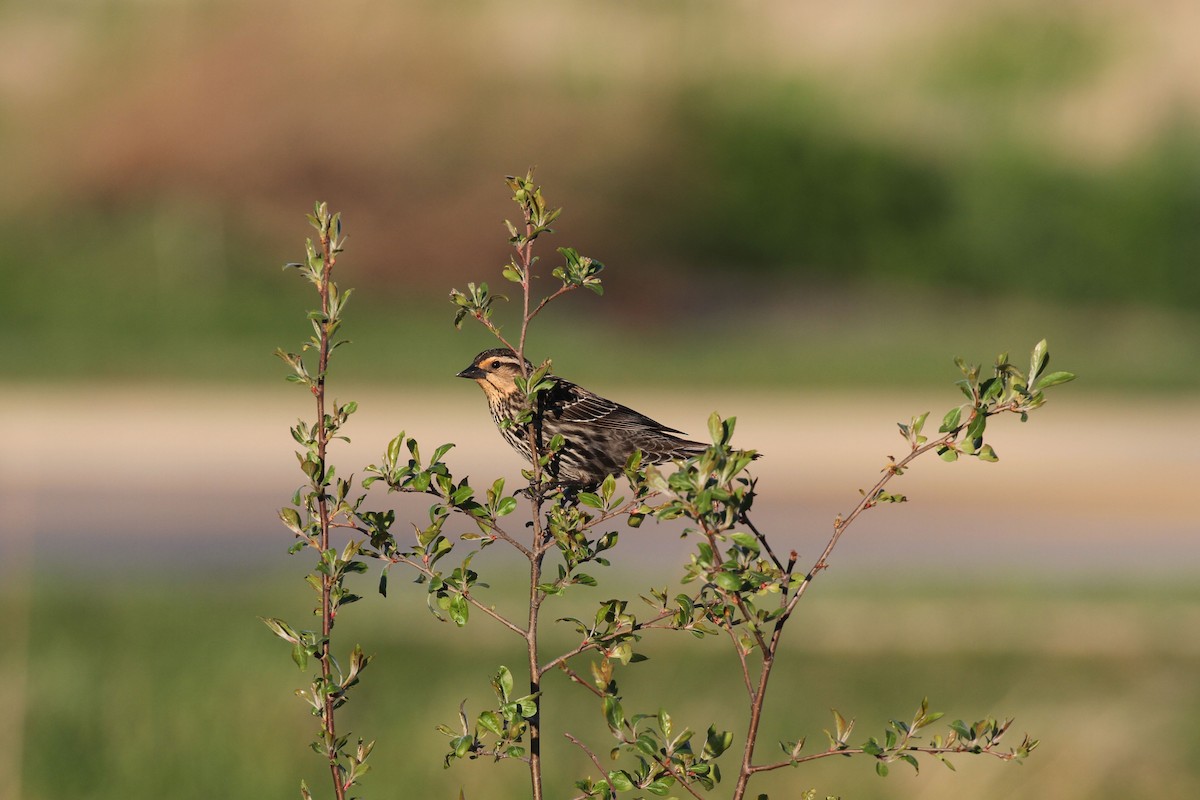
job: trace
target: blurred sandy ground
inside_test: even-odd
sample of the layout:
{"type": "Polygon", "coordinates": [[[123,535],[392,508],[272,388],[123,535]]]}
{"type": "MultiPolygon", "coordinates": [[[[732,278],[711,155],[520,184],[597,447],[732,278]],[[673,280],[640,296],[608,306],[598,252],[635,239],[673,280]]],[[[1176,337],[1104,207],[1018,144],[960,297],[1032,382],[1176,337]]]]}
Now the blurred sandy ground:
{"type": "MultiPolygon", "coordinates": [[[[284,567],[289,536],[274,516],[301,481],[287,427],[310,410],[307,395],[289,386],[268,390],[24,386],[0,390],[14,427],[0,477],[5,515],[2,567],[70,572],[151,567],[220,571],[284,567]]],[[[1083,399],[1076,383],[1063,387],[1023,426],[1016,417],[993,420],[988,433],[1001,461],[991,465],[968,459],[951,465],[929,456],[891,486],[909,496],[908,504],[881,507],[863,516],[835,554],[834,569],[918,570],[924,567],[982,574],[1105,576],[1194,575],[1200,565],[1200,527],[1196,523],[1191,478],[1200,466],[1200,399],[1083,399]]],[[[834,515],[848,510],[875,479],[887,455],[903,455],[895,422],[930,409],[936,419],[956,400],[955,392],[878,396],[821,393],[723,395],[698,391],[679,396],[597,386],[598,390],[702,439],[711,410],[738,416],[737,443],[762,450],[757,522],[783,550],[793,546],[807,560],[823,548],[834,515]]],[[[361,402],[346,431],[354,441],[331,453],[341,475],[376,461],[388,440],[402,429],[419,440],[425,457],[442,442],[457,442],[447,459],[457,476],[471,475],[480,489],[498,475],[517,486],[520,465],[495,432],[476,387],[449,379],[448,387],[416,392],[365,390],[337,396],[361,402]]],[[[637,555],[659,564],[677,550],[677,537],[648,524],[634,533],[637,555]]],[[[377,493],[367,507],[397,506],[414,521],[423,521],[429,500],[377,493]]]]}

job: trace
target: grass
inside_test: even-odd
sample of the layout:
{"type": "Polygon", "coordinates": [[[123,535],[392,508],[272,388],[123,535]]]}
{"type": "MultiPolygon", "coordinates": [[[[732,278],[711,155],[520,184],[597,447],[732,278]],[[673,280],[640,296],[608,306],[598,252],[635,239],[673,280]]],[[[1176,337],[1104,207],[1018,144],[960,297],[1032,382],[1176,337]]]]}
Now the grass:
{"type": "MultiPolygon", "coordinates": [[[[982,297],[966,290],[863,281],[820,287],[783,282],[766,297],[752,297],[715,276],[697,277],[681,289],[683,301],[648,313],[631,313],[628,306],[641,302],[633,277],[614,268],[605,298],[584,293],[550,306],[534,331],[530,352],[536,357],[553,356],[562,373],[609,386],[626,383],[690,386],[711,382],[749,387],[868,388],[878,385],[921,387],[954,379],[953,355],[988,363],[999,350],[1027,351],[1039,337],[1049,338],[1057,364],[1084,376],[1092,388],[1145,391],[1195,390],[1200,380],[1200,315],[1158,307],[1098,302],[1070,304],[1001,295],[982,297]]],[[[58,236],[50,223],[32,232],[29,258],[38,268],[22,269],[12,253],[0,254],[13,297],[23,298],[0,323],[8,348],[8,379],[77,383],[95,380],[258,383],[279,381],[285,370],[270,354],[278,346],[297,348],[307,332],[300,312],[313,302],[302,279],[278,270],[279,259],[252,244],[213,244],[185,218],[131,215],[113,219],[89,217],[80,221],[70,237],[58,236]],[[232,266],[206,248],[244,252],[253,269],[232,266]]],[[[452,309],[442,294],[403,293],[366,279],[360,284],[352,241],[343,261],[342,285],[359,287],[348,311],[345,333],[355,344],[339,352],[338,369],[345,380],[383,384],[444,381],[491,341],[473,324],[457,334],[450,325],[452,309]]],[[[504,279],[483,272],[500,292],[504,279]]],[[[499,320],[511,319],[512,308],[500,307],[499,320]]]]}
{"type": "MultiPolygon", "coordinates": [[[[807,788],[848,797],[1058,797],[1194,796],[1200,788],[1200,762],[1192,748],[1200,733],[1200,647],[1200,597],[1193,586],[951,585],[882,579],[851,585],[831,580],[805,601],[776,680],[760,757],[771,758],[775,739],[807,734],[810,749],[821,749],[831,706],[858,720],[854,739],[880,734],[888,719],[910,715],[924,694],[950,718],[1013,714],[1015,734],[1028,730],[1044,743],[1024,767],[959,758],[955,774],[930,761],[914,779],[906,768],[880,780],[869,762],[836,760],[770,774],[756,789],[791,797],[807,788]]],[[[299,581],[189,577],[169,584],[155,579],[60,582],[42,574],[26,598],[9,589],[0,599],[6,620],[28,620],[28,641],[10,642],[2,661],[6,687],[21,686],[19,667],[25,665],[20,773],[26,800],[289,796],[302,776],[323,789],[321,766],[305,745],[316,723],[289,693],[303,681],[281,644],[254,618],[262,613],[303,621],[308,598],[299,581]]],[[[488,698],[487,679],[498,663],[519,663],[519,647],[482,619],[461,630],[436,623],[421,607],[420,591],[394,580],[392,599],[370,596],[345,614],[338,649],[359,641],[378,657],[340,721],[345,731],[379,740],[363,796],[449,797],[463,787],[466,797],[522,797],[525,782],[517,765],[477,763],[440,767],[445,739],[432,729],[439,722],[453,723],[461,700],[477,711],[488,698]]],[[[670,636],[640,648],[654,656],[645,664],[618,673],[627,711],[669,708],[677,723],[702,729],[715,720],[738,732],[744,723],[731,710],[740,690],[724,644],[670,636]]],[[[593,698],[555,675],[550,683],[549,726],[573,730],[605,751],[606,734],[593,698]]],[[[578,751],[552,740],[548,745],[550,787],[560,797],[587,766],[578,751]]]]}

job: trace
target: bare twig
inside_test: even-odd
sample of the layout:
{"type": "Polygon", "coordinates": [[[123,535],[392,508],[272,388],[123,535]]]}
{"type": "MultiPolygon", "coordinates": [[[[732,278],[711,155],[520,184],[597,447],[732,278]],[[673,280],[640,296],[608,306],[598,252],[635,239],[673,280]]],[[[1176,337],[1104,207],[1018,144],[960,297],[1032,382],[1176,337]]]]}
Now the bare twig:
{"type": "Polygon", "coordinates": [[[599,698],[603,699],[604,693],[581,676],[576,672],[568,667],[564,664],[559,665],[560,670],[566,674],[571,681],[580,685],[599,698]]]}
{"type": "Polygon", "coordinates": [[[754,690],[750,674],[746,657],[746,653],[732,627],[723,626],[729,635],[739,659],[745,685],[750,701],[753,702],[754,698],[754,690]]]}
{"type": "Polygon", "coordinates": [[[580,740],[569,732],[565,732],[563,736],[580,748],[590,759],[602,776],[606,776],[607,772],[595,753],[590,749],[580,740]]]}

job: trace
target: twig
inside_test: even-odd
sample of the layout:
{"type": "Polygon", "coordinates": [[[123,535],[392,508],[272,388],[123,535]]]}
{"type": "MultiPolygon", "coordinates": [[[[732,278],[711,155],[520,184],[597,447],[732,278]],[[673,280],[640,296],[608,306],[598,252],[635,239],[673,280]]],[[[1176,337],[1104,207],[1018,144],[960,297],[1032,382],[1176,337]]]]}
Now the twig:
{"type": "MultiPolygon", "coordinates": [[[[450,587],[469,603],[483,613],[494,619],[502,625],[523,638],[527,636],[527,631],[511,621],[490,606],[485,604],[466,590],[450,587]]],[[[429,568],[419,562],[405,556],[394,556],[388,559],[392,564],[401,563],[414,569],[429,579],[434,577],[434,572],[429,568]]]]}
{"type": "Polygon", "coordinates": [[[559,667],[568,677],[573,682],[582,686],[601,699],[605,696],[604,692],[595,687],[576,672],[568,667],[564,664],[560,664],[559,667]]]}
{"type": "Polygon", "coordinates": [[[748,692],[749,700],[753,703],[754,695],[753,685],[750,675],[745,652],[732,628],[723,626],[729,635],[739,659],[747,692],[748,692]]]}
{"type": "MultiPolygon", "coordinates": [[[[1017,753],[999,751],[985,747],[978,749],[961,746],[934,747],[928,746],[910,746],[905,748],[903,752],[913,752],[931,755],[948,755],[968,753],[990,755],[1004,761],[1012,761],[1017,757],[1017,753]]],[[[843,748],[828,750],[799,757],[789,760],[763,765],[756,765],[749,768],[752,773],[765,772],[833,756],[846,755],[861,755],[867,752],[862,748],[843,748]]]]}
{"type": "Polygon", "coordinates": [[[765,550],[775,565],[781,572],[786,570],[784,566],[774,553],[765,535],[760,532],[749,518],[748,514],[742,512],[741,520],[751,531],[755,536],[764,550],[765,550]]]}
{"type": "Polygon", "coordinates": [[[564,736],[570,741],[580,748],[590,759],[602,776],[607,777],[607,772],[595,753],[591,750],[580,740],[569,732],[565,732],[564,736]]]}

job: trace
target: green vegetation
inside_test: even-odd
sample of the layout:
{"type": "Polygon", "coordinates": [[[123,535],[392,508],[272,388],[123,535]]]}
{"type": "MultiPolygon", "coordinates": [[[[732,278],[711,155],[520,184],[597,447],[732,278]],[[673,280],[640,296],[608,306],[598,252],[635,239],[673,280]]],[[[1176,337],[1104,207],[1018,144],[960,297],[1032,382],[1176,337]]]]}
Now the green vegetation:
{"type": "MultiPolygon", "coordinates": [[[[782,278],[753,278],[756,293],[730,291],[728,304],[718,313],[715,297],[621,319],[600,318],[586,296],[546,309],[541,333],[530,344],[538,358],[553,345],[556,362],[597,382],[687,386],[718,363],[723,376],[749,387],[797,388],[937,385],[953,373],[944,349],[951,332],[962,354],[987,360],[998,343],[1021,345],[1031,329],[1046,333],[1062,359],[1078,366],[1093,387],[1144,392],[1200,388],[1200,354],[1200,315],[1149,304],[1063,302],[1052,298],[1010,298],[966,301],[965,289],[929,288],[913,278],[902,288],[864,276],[845,283],[805,288],[782,278]],[[683,319],[695,333],[684,338],[668,326],[683,319]],[[943,315],[913,315],[916,305],[946,309],[943,315]],[[631,377],[624,357],[638,352],[639,372],[631,377]]],[[[25,227],[25,248],[0,252],[0,270],[16,301],[0,322],[0,332],[7,343],[7,378],[73,382],[94,379],[268,382],[272,351],[293,329],[285,309],[303,304],[303,289],[272,266],[281,259],[253,242],[236,262],[211,251],[234,252],[241,246],[233,232],[224,240],[186,216],[162,212],[107,219],[95,214],[73,221],[69,235],[48,222],[25,227]]],[[[352,383],[443,382],[487,341],[475,332],[455,333],[443,310],[444,293],[400,295],[369,283],[351,299],[353,314],[344,334],[356,343],[341,356],[341,373],[352,383]]],[[[608,306],[635,301],[617,276],[604,301],[608,306]]]]}
{"type": "MultiPolygon", "coordinates": [[[[1192,757],[1200,716],[1200,596],[1193,582],[1155,586],[963,583],[863,575],[848,584],[836,573],[807,600],[795,640],[785,651],[777,686],[823,687],[814,702],[791,710],[792,719],[767,718],[765,745],[797,728],[822,742],[831,706],[856,709],[861,731],[877,729],[913,699],[892,684],[928,686],[935,706],[1005,710],[1044,740],[1035,757],[1018,769],[960,760],[954,775],[935,763],[924,764],[919,780],[922,797],[1050,796],[1067,800],[1195,796],[1200,790],[1200,763],[1192,757]],[[1092,747],[1097,734],[1122,740],[1120,755],[1092,747]]],[[[295,590],[295,577],[224,583],[205,577],[101,583],[74,575],[68,580],[42,573],[30,597],[0,594],[2,617],[29,613],[29,642],[9,642],[0,666],[24,659],[27,677],[22,776],[26,800],[110,800],[294,797],[297,774],[317,785],[320,764],[306,748],[309,717],[286,689],[301,687],[303,678],[254,616],[255,611],[301,619],[310,602],[295,590]]],[[[376,596],[372,575],[354,585],[365,598],[338,625],[379,658],[368,681],[376,688],[386,685],[420,688],[414,693],[370,690],[345,707],[347,730],[378,739],[370,787],[406,787],[404,796],[455,796],[434,790],[461,780],[468,798],[517,796],[528,787],[521,765],[459,764],[450,776],[438,767],[447,740],[433,729],[462,698],[475,708],[491,699],[486,685],[494,652],[503,651],[507,637],[483,624],[459,630],[418,611],[425,589],[394,580],[389,599],[376,596]]],[[[741,691],[736,673],[723,674],[691,637],[661,636],[654,643],[661,654],[625,676],[630,694],[649,693],[674,706],[699,689],[714,699],[741,691]]],[[[914,779],[899,773],[881,781],[866,762],[837,761],[780,773],[763,791],[816,788],[858,798],[912,796],[914,779]]],[[[560,692],[572,725],[599,716],[586,693],[560,692]]],[[[560,750],[565,773],[549,776],[559,786],[586,767],[568,745],[560,750]]],[[[505,584],[491,593],[503,607],[518,607],[520,593],[505,584]]],[[[701,707],[684,723],[695,724],[715,709],[701,707]]],[[[595,598],[579,595],[580,611],[595,598]]]]}
{"type": "MultiPolygon", "coordinates": [[[[363,5],[377,30],[408,31],[404,45],[326,41],[330,68],[308,85],[281,79],[310,31],[298,19],[250,6],[184,0],[166,12],[117,1],[81,20],[56,8],[0,6],[0,19],[27,48],[43,47],[58,66],[34,77],[0,125],[0,177],[23,189],[0,199],[0,275],[11,301],[0,323],[8,379],[264,380],[263,361],[288,332],[285,309],[301,290],[270,267],[287,258],[295,198],[328,195],[368,224],[355,242],[354,351],[344,360],[347,378],[440,380],[483,340],[454,335],[434,309],[448,288],[503,260],[485,232],[504,212],[477,176],[533,160],[589,210],[579,228],[581,246],[620,270],[606,296],[623,324],[591,320],[586,301],[548,312],[544,333],[560,361],[586,362],[597,379],[619,376],[621,355],[636,351],[655,367],[636,379],[674,384],[715,360],[748,384],[864,387],[877,381],[923,384],[943,376],[945,330],[986,358],[998,342],[1021,342],[1030,320],[1099,387],[1147,390],[1200,388],[1200,134],[1184,88],[1152,100],[1178,108],[1133,108],[1117,117],[1153,120],[1126,148],[1098,155],[1057,127],[1060,112],[1087,100],[1112,113],[1132,80],[1103,82],[1133,63],[1165,87],[1186,79],[1166,56],[1158,63],[1143,22],[1156,10],[1095,13],[1087,6],[961,13],[948,1],[910,35],[880,33],[894,11],[867,22],[880,50],[808,68],[791,57],[808,39],[773,45],[758,25],[791,25],[788,18],[734,19],[717,5],[607,6],[605,16],[581,7],[554,19],[572,46],[499,69],[479,42],[495,35],[489,23],[514,14],[501,3],[363,5]],[[339,97],[340,123],[332,140],[302,135],[313,95],[339,97]],[[382,103],[377,76],[415,74],[411,63],[442,63],[431,102],[418,81],[392,81],[382,103]],[[588,44],[616,24],[629,52],[588,44]],[[909,308],[918,295],[945,314],[914,319],[909,308]],[[867,352],[866,369],[849,368],[847,354],[867,352]],[[663,286],[687,283],[686,294],[667,300],[663,286]],[[684,318],[694,333],[683,340],[669,332],[684,318]],[[984,307],[964,299],[983,291],[997,299],[984,307]],[[418,342],[399,363],[395,343],[418,342]]],[[[819,38],[821,24],[796,33],[819,38]]]]}
{"type": "Polygon", "coordinates": [[[718,270],[732,268],[769,274],[772,281],[813,279],[834,284],[869,282],[880,287],[998,291],[1014,299],[1052,301],[1069,308],[1094,302],[1155,304],[1162,307],[1194,310],[1200,303],[1200,226],[1189,223],[1200,217],[1200,137],[1191,125],[1168,131],[1136,158],[1112,167],[1083,167],[994,132],[953,158],[861,132],[856,116],[838,112],[830,97],[815,101],[813,89],[769,83],[686,95],[678,108],[679,152],[674,161],[681,181],[652,181],[645,191],[669,212],[650,218],[660,237],[660,253],[718,270]]]}

